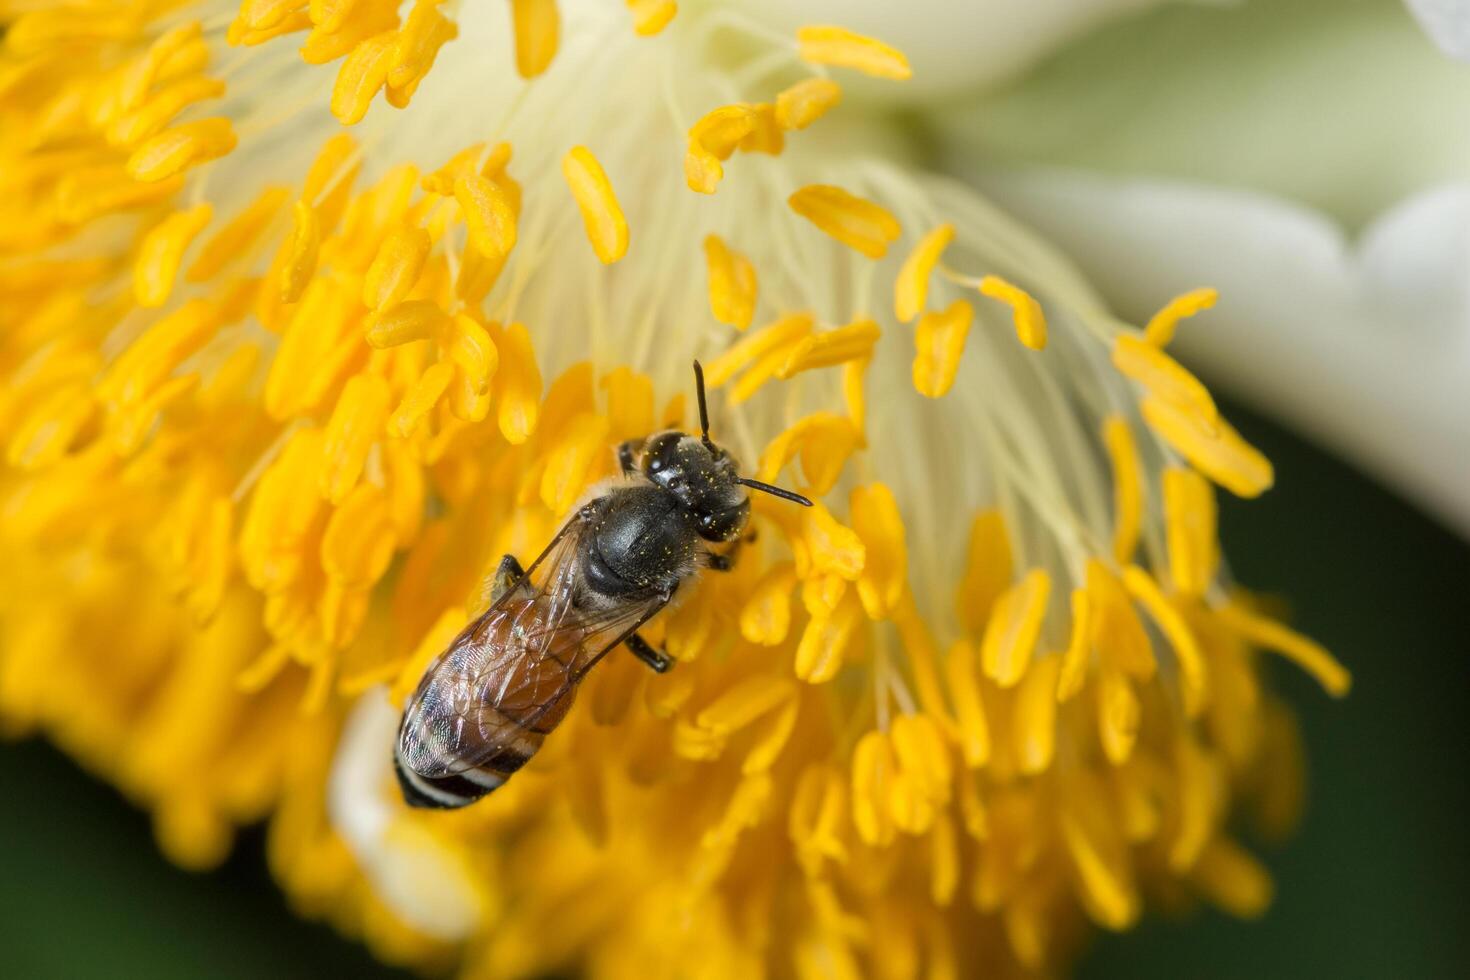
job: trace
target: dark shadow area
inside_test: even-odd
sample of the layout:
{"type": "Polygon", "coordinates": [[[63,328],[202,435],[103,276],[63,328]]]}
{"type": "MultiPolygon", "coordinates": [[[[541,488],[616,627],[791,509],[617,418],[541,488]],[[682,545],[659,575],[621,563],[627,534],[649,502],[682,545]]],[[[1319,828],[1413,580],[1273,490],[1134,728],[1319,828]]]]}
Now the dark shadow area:
{"type": "Polygon", "coordinates": [[[350,977],[368,980],[406,976],[377,964],[363,947],[346,941],[328,927],[293,917],[266,869],[262,828],[243,833],[230,859],[214,873],[194,874],[167,864],[155,846],[149,819],[109,787],[94,781],[48,744],[32,740],[0,747],[0,947],[0,976],[24,980],[77,980],[146,977],[151,980],[350,977]]]}
{"type": "MultiPolygon", "coordinates": [[[[1294,624],[1325,643],[1355,672],[1355,689],[1346,701],[1334,702],[1287,664],[1273,672],[1302,719],[1312,772],[1311,803],[1299,837],[1266,858],[1277,879],[1277,902],[1261,922],[1240,923],[1207,910],[1185,923],[1151,921],[1132,933],[1100,938],[1081,971],[1085,978],[1436,977],[1470,976],[1464,928],[1466,757],[1470,718],[1463,703],[1470,622],[1470,547],[1356,473],[1258,417],[1227,404],[1227,413],[1277,464],[1277,487],[1258,501],[1243,504],[1221,494],[1225,549],[1241,582],[1291,599],[1294,624]]],[[[170,867],[157,853],[146,817],[41,743],[0,747],[0,975],[38,980],[102,977],[402,977],[374,962],[362,948],[291,914],[265,871],[261,832],[246,833],[231,860],[215,874],[193,875],[170,867]]]]}

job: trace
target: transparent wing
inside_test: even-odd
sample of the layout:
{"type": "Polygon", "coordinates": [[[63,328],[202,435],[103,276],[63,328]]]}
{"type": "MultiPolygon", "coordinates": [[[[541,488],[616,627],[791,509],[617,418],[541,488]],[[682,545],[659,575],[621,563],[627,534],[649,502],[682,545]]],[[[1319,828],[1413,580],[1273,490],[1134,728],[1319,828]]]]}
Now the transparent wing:
{"type": "Polygon", "coordinates": [[[579,577],[577,555],[587,524],[573,517],[531,567],[544,570],[540,586],[515,585],[459,635],[426,673],[405,716],[400,732],[400,758],[415,771],[428,778],[463,773],[516,754],[529,756],[570,707],[576,685],[589,667],[666,604],[662,595],[594,610],[578,609],[573,604],[579,577]]]}

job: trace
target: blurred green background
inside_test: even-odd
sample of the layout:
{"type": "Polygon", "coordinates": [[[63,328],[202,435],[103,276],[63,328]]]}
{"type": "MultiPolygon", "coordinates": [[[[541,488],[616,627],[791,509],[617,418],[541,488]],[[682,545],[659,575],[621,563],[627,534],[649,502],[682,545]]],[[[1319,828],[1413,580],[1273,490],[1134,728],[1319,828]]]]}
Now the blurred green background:
{"type": "MultiPolygon", "coordinates": [[[[1291,598],[1294,624],[1327,644],[1356,674],[1350,699],[1333,703],[1305,676],[1280,664],[1275,680],[1300,712],[1311,766],[1310,806],[1299,836],[1267,858],[1277,880],[1277,900],[1263,920],[1244,924],[1207,910],[1184,922],[1151,920],[1130,934],[1100,937],[1084,964],[1083,977],[1470,977],[1470,941],[1467,937],[1466,756],[1470,724],[1464,700],[1470,621],[1470,547],[1353,471],[1259,417],[1227,403],[1226,411],[1277,464],[1277,487],[1248,505],[1221,494],[1225,549],[1241,582],[1291,598]]],[[[292,918],[264,869],[261,834],[249,833],[224,869],[197,876],[169,867],[155,850],[146,818],[42,743],[0,746],[0,977],[400,977],[327,929],[292,918]]]]}

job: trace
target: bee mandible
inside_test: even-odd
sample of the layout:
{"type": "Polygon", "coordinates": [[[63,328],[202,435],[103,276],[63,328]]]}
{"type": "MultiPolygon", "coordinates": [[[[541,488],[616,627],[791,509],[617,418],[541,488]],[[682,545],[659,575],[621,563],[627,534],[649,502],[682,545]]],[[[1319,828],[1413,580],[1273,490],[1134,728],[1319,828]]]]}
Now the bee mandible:
{"type": "Polygon", "coordinates": [[[577,509],[527,569],[507,553],[488,582],[490,605],[433,661],[404,710],[395,748],[395,765],[404,799],[414,807],[459,808],[481,799],[525,765],[570,710],[581,679],[612,650],[622,644],[652,670],[663,673],[673,664],[668,655],[652,646],[637,632],[705,569],[728,571],[750,515],[749,488],[809,507],[812,503],[801,495],[739,475],[735,458],[710,439],[703,373],[697,360],[694,367],[701,433],[699,437],[671,429],[619,445],[617,455],[624,479],[577,509]],[[732,543],[730,549],[715,552],[711,545],[732,543]],[[531,577],[545,567],[538,586],[531,577]]]}

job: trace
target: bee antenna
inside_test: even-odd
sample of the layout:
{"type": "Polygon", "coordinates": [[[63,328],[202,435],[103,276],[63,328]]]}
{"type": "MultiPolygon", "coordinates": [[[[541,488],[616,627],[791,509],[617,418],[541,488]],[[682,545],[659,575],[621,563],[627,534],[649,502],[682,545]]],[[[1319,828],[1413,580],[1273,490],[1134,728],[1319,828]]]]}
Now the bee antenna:
{"type": "Polygon", "coordinates": [[[739,478],[736,483],[767,493],[776,497],[808,507],[814,506],[812,501],[797,493],[756,480],[745,478],[739,478]]]}
{"type": "Polygon", "coordinates": [[[693,366],[696,382],[696,390],[701,432],[701,439],[704,446],[712,452],[716,452],[716,447],[710,438],[704,375],[701,364],[695,359],[693,366]]]}

